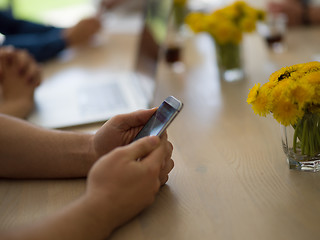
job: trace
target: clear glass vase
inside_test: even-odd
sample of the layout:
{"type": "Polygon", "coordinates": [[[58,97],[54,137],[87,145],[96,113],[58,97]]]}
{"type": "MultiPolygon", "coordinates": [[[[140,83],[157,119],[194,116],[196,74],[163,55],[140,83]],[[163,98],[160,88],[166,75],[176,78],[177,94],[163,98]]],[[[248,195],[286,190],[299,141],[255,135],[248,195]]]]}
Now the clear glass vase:
{"type": "Polygon", "coordinates": [[[219,68],[219,74],[221,79],[230,82],[238,81],[244,79],[244,72],[242,62],[242,51],[241,44],[225,43],[227,44],[219,44],[215,42],[216,53],[218,66],[219,68]]]}
{"type": "Polygon", "coordinates": [[[320,114],[315,114],[307,113],[294,125],[285,126],[281,125],[282,139],[282,143],[283,149],[287,157],[288,164],[290,169],[295,169],[303,171],[308,171],[315,172],[320,171],[320,114]]]}

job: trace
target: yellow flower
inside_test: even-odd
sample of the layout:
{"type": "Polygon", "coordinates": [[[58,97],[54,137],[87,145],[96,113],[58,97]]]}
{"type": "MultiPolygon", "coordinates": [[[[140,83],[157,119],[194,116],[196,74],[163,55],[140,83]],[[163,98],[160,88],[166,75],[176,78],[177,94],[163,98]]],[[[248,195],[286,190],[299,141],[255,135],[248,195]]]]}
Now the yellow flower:
{"type": "Polygon", "coordinates": [[[252,107],[255,113],[264,116],[268,113],[273,113],[273,116],[277,121],[286,126],[296,124],[298,120],[302,118],[307,113],[320,113],[320,62],[311,62],[309,63],[292,65],[292,66],[282,68],[271,75],[268,82],[261,87],[259,84],[254,86],[251,90],[249,95],[247,101],[252,107]],[[266,97],[267,94],[270,97],[266,97]]]}
{"type": "Polygon", "coordinates": [[[306,74],[304,78],[304,81],[309,84],[316,86],[320,86],[320,72],[311,72],[313,73],[306,74]]]}
{"type": "Polygon", "coordinates": [[[252,89],[250,89],[249,95],[248,93],[247,103],[249,104],[253,103],[256,99],[260,88],[260,83],[257,84],[256,83],[252,89]]]}
{"type": "Polygon", "coordinates": [[[266,12],[262,10],[257,10],[257,20],[260,21],[264,21],[266,17],[266,12]]]}
{"type": "Polygon", "coordinates": [[[271,82],[270,81],[266,83],[262,86],[265,88],[269,89],[270,93],[275,86],[276,88],[277,83],[271,82]]]}
{"type": "Polygon", "coordinates": [[[255,99],[252,103],[251,101],[252,108],[256,114],[260,115],[261,116],[266,116],[270,111],[271,109],[270,93],[267,88],[260,88],[260,89],[257,94],[255,99]]]}
{"type": "Polygon", "coordinates": [[[287,99],[283,98],[279,98],[274,104],[274,106],[272,110],[273,114],[273,117],[280,123],[285,126],[292,125],[296,123],[298,119],[302,117],[304,112],[300,109],[299,109],[297,105],[287,99]]]}
{"type": "Polygon", "coordinates": [[[210,32],[208,33],[212,32],[212,29],[214,29],[218,26],[219,26],[222,20],[221,17],[216,14],[212,14],[210,15],[206,15],[203,20],[204,22],[205,28],[206,30],[204,31],[210,32]]]}
{"type": "Polygon", "coordinates": [[[256,24],[255,19],[248,17],[244,17],[246,18],[241,19],[239,24],[241,29],[245,32],[253,32],[256,28],[256,24]]]}
{"type": "Polygon", "coordinates": [[[292,66],[282,68],[279,70],[270,75],[269,81],[274,82],[282,81],[283,79],[290,78],[292,74],[293,73],[297,71],[301,68],[301,65],[297,64],[292,66]]]}
{"type": "Polygon", "coordinates": [[[205,16],[203,13],[197,12],[195,12],[188,15],[187,16],[185,20],[186,24],[191,28],[193,32],[197,33],[203,31],[205,31],[205,24],[204,20],[205,16]]]}
{"type": "Polygon", "coordinates": [[[223,21],[215,28],[211,29],[211,32],[210,32],[215,39],[218,43],[219,44],[225,44],[229,42],[232,42],[233,37],[237,34],[237,28],[233,25],[231,21],[223,21]]]}
{"type": "Polygon", "coordinates": [[[306,107],[305,106],[305,104],[310,103],[314,94],[314,88],[307,84],[302,85],[295,82],[293,82],[290,90],[290,94],[292,97],[293,101],[297,103],[299,107],[300,108],[306,107]]]}
{"type": "Polygon", "coordinates": [[[320,72],[313,72],[305,75],[304,80],[305,84],[307,84],[313,86],[314,92],[314,93],[312,97],[311,102],[314,104],[320,104],[320,72]]]}
{"type": "Polygon", "coordinates": [[[287,91],[286,91],[290,85],[290,81],[287,79],[285,79],[281,81],[274,85],[274,87],[271,93],[273,101],[274,100],[281,98],[288,98],[287,93],[287,91]]]}
{"type": "Polygon", "coordinates": [[[276,71],[270,75],[269,80],[269,82],[276,83],[278,82],[279,76],[283,75],[283,68],[280,68],[282,69],[276,71]]]}
{"type": "Polygon", "coordinates": [[[320,62],[318,62],[314,61],[316,62],[311,62],[301,65],[301,72],[306,74],[312,72],[316,72],[320,71],[320,62]]]}
{"type": "Polygon", "coordinates": [[[257,10],[253,8],[248,5],[247,6],[243,8],[243,13],[245,16],[246,17],[253,18],[251,19],[257,20],[257,16],[258,10],[257,10]]]}
{"type": "Polygon", "coordinates": [[[241,13],[238,8],[237,8],[232,5],[230,6],[229,6],[223,9],[223,14],[224,14],[226,18],[233,19],[240,17],[241,13]]]}
{"type": "Polygon", "coordinates": [[[200,13],[191,13],[187,16],[185,21],[187,25],[189,25],[192,31],[196,33],[203,32],[207,32],[214,37],[218,44],[223,44],[230,43],[237,44],[241,42],[243,32],[251,32],[255,30],[255,24],[258,19],[261,18],[263,11],[261,10],[257,10],[251,7],[244,1],[237,1],[232,4],[221,9],[218,9],[213,12],[208,14],[200,13]]]}

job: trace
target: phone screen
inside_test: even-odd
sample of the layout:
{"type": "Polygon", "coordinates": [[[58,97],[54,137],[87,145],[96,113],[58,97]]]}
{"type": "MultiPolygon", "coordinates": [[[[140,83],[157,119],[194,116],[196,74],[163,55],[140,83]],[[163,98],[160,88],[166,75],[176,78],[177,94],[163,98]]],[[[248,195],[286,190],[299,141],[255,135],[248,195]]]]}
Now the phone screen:
{"type": "Polygon", "coordinates": [[[170,119],[176,114],[177,110],[165,102],[163,102],[144,127],[139,133],[136,137],[135,140],[147,136],[157,136],[167,124],[170,119]]]}

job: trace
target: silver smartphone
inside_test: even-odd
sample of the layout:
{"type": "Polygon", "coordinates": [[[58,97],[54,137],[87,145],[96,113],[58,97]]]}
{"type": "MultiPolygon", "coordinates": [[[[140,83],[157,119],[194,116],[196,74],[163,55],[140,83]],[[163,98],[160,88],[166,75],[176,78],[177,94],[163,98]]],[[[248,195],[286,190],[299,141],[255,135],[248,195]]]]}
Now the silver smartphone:
{"type": "Polygon", "coordinates": [[[181,110],[183,106],[183,103],[179,100],[172,96],[168,96],[162,103],[157,110],[151,117],[146,124],[140,131],[136,136],[133,141],[135,141],[143,137],[148,136],[161,136],[161,135],[167,128],[173,120],[181,110]]]}

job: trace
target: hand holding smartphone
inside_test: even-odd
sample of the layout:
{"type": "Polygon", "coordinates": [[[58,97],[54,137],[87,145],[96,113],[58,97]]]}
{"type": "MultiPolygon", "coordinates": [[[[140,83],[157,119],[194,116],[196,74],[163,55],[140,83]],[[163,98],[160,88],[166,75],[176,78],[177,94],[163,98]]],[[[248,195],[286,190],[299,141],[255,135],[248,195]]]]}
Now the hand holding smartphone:
{"type": "Polygon", "coordinates": [[[143,137],[148,136],[161,136],[161,135],[167,128],[173,120],[181,110],[183,106],[183,103],[179,100],[172,96],[168,96],[162,103],[157,110],[151,117],[146,124],[140,131],[134,139],[133,141],[135,141],[143,137]]]}

